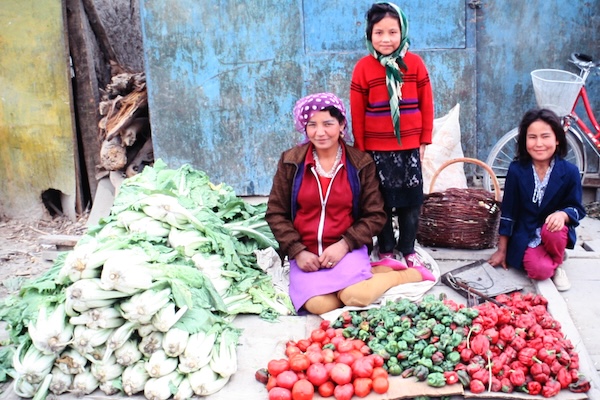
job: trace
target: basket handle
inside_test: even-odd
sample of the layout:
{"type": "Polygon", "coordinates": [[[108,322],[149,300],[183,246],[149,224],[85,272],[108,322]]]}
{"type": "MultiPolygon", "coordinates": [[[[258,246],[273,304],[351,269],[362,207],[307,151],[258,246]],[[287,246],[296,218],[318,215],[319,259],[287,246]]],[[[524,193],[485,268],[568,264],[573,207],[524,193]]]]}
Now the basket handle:
{"type": "Polygon", "coordinates": [[[497,178],[495,174],[491,168],[485,163],[477,159],[473,158],[468,158],[465,157],[461,158],[457,158],[449,160],[443,163],[435,173],[431,179],[430,188],[430,193],[433,191],[434,185],[437,178],[443,169],[450,165],[455,163],[462,162],[472,163],[480,166],[486,170],[489,174],[492,179],[495,191],[494,195],[496,201],[500,201],[500,186],[497,178]]]}

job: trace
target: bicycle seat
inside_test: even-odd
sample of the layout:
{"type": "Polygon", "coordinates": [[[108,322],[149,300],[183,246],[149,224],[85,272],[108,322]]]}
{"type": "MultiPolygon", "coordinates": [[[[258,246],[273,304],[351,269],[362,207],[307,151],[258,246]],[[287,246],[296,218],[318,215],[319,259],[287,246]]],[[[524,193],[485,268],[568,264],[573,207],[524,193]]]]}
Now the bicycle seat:
{"type": "Polygon", "coordinates": [[[585,67],[589,68],[597,66],[593,59],[593,57],[582,53],[573,53],[572,52],[570,61],[575,64],[581,67],[585,67]]]}

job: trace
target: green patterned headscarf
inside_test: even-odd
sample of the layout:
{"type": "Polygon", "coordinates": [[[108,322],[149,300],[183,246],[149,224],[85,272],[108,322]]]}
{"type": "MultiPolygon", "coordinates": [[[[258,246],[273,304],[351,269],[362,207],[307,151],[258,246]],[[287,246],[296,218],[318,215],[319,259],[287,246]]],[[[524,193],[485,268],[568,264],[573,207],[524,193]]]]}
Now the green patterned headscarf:
{"type": "Polygon", "coordinates": [[[410,45],[410,40],[408,35],[409,29],[408,21],[403,11],[396,5],[392,3],[383,1],[376,4],[386,4],[392,7],[398,14],[400,22],[401,38],[400,45],[393,53],[384,56],[375,50],[372,44],[372,41],[367,38],[365,43],[370,54],[374,57],[385,67],[386,75],[386,84],[390,100],[390,110],[394,128],[395,134],[399,144],[401,144],[400,129],[400,113],[399,104],[402,97],[401,87],[403,83],[402,74],[400,67],[407,69],[403,59],[410,45]]]}

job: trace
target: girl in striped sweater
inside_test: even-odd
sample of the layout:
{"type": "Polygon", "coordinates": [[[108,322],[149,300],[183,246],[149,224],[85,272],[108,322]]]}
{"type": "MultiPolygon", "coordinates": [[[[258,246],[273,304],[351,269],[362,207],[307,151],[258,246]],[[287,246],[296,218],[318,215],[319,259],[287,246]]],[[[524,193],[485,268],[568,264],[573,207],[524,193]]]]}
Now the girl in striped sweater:
{"type": "Polygon", "coordinates": [[[370,54],[359,60],[352,74],[350,97],[353,133],[356,147],[370,153],[374,158],[387,214],[387,222],[378,238],[380,260],[395,264],[403,256],[408,266],[422,267],[423,265],[414,248],[423,196],[423,184],[421,162],[427,144],[431,144],[434,112],[433,97],[427,69],[422,59],[416,54],[409,52],[408,22],[402,10],[392,2],[378,2],[371,7],[367,13],[366,42],[370,54]],[[393,217],[398,216],[399,237],[396,241],[393,226],[393,217]]]}

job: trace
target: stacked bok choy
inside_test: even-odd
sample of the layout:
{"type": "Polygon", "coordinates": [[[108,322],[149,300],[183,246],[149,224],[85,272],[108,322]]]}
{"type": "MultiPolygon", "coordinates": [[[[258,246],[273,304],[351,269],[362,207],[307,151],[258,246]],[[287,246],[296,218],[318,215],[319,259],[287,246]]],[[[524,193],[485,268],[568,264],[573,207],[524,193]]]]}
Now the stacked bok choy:
{"type": "Polygon", "coordinates": [[[220,390],[237,370],[236,348],[241,332],[231,324],[237,313],[253,313],[269,320],[293,313],[293,307],[287,293],[278,292],[267,274],[257,266],[255,251],[277,246],[264,219],[266,204],[252,205],[237,197],[229,186],[212,184],[204,173],[186,165],[174,171],[158,159],[154,166],[145,168],[142,173],[124,181],[114,202],[110,215],[88,230],[71,252],[62,253],[44,275],[25,284],[17,295],[4,299],[0,319],[6,322],[11,341],[0,348],[4,363],[0,367],[0,382],[13,376],[15,394],[27,398],[44,398],[49,391],[57,395],[68,392],[82,397],[98,389],[109,395],[143,393],[147,399],[186,399],[194,395],[205,396],[220,390]]]}

